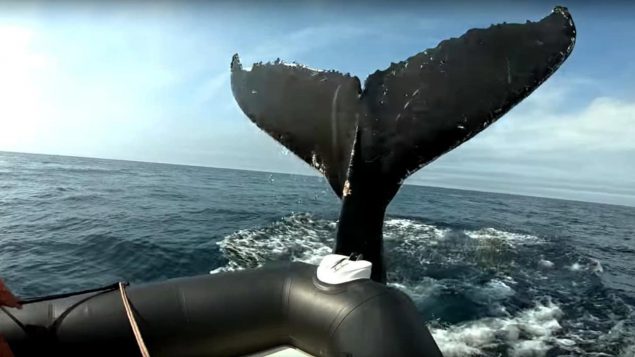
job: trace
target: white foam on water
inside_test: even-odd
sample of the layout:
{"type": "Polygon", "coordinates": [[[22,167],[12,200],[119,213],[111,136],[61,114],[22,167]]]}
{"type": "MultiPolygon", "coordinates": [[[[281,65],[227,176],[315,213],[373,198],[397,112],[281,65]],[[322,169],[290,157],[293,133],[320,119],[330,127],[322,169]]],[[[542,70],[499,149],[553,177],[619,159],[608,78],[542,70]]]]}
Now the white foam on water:
{"type": "Polygon", "coordinates": [[[432,241],[444,239],[449,229],[442,229],[434,226],[421,223],[408,219],[387,219],[384,224],[384,237],[386,240],[403,239],[403,238],[418,239],[425,237],[431,239],[432,241]]]}
{"type": "Polygon", "coordinates": [[[591,265],[590,263],[591,267],[590,268],[592,272],[599,275],[600,274],[604,272],[603,266],[602,266],[601,262],[597,259],[590,258],[592,259],[590,259],[591,265]]]}
{"type": "MultiPolygon", "coordinates": [[[[593,333],[584,327],[585,323],[567,324],[567,329],[563,331],[559,321],[563,314],[556,304],[549,302],[512,314],[505,306],[505,301],[524,289],[512,278],[502,272],[484,283],[463,283],[459,285],[452,279],[410,276],[414,281],[393,280],[389,285],[404,291],[416,302],[428,301],[449,289],[460,288],[468,299],[491,306],[494,314],[489,317],[448,326],[440,326],[439,321],[431,321],[431,332],[446,357],[459,356],[478,356],[496,354],[502,352],[506,357],[545,356],[550,349],[556,347],[576,355],[585,355],[588,349],[600,351],[619,342],[623,347],[621,357],[632,356],[634,348],[628,339],[623,346],[624,337],[616,332],[625,330],[618,326],[601,341],[597,341],[602,332],[593,333]]],[[[318,219],[309,214],[294,214],[263,227],[235,232],[218,243],[229,264],[212,271],[217,272],[257,267],[269,262],[295,260],[316,264],[327,254],[331,252],[336,229],[336,221],[318,219]]],[[[539,237],[487,228],[464,232],[466,236],[456,235],[456,232],[408,219],[387,219],[385,223],[385,236],[394,257],[398,251],[404,259],[412,257],[422,261],[431,260],[433,264],[450,267],[474,258],[474,248],[479,258],[483,247],[491,246],[502,251],[543,243],[539,237]],[[471,240],[477,244],[471,246],[461,239],[471,240]],[[439,249],[427,249],[431,246],[437,245],[439,249]]],[[[565,269],[576,271],[602,272],[602,266],[598,261],[583,259],[575,263],[565,265],[565,269]]],[[[554,263],[540,256],[534,262],[541,268],[553,268],[554,263]]]]}
{"type": "Polygon", "coordinates": [[[394,218],[393,219],[389,219],[385,221],[385,226],[390,227],[396,228],[415,229],[428,231],[431,230],[435,232],[439,235],[448,230],[444,229],[440,229],[435,226],[422,223],[410,219],[394,218]]]}
{"type": "Polygon", "coordinates": [[[529,340],[520,342],[510,351],[510,355],[516,357],[540,357],[545,356],[548,348],[544,341],[540,340],[529,340]]]}
{"type": "Polygon", "coordinates": [[[514,289],[512,288],[504,282],[497,279],[493,279],[486,283],[484,287],[480,289],[480,293],[486,296],[490,299],[495,300],[501,300],[513,296],[515,293],[514,289]]]}
{"type": "Polygon", "coordinates": [[[421,223],[408,219],[387,219],[384,224],[384,240],[388,242],[394,242],[398,244],[400,249],[409,250],[413,252],[419,251],[423,246],[436,246],[445,239],[449,229],[442,229],[434,226],[421,223]]]}
{"type": "Polygon", "coordinates": [[[548,260],[542,259],[540,259],[538,263],[540,267],[545,268],[552,268],[554,267],[554,263],[548,260]]]}
{"type": "Polygon", "coordinates": [[[315,264],[319,263],[321,259],[332,251],[332,237],[335,226],[333,222],[324,220],[314,219],[310,214],[295,214],[285,217],[281,220],[263,228],[238,231],[229,235],[217,243],[229,261],[228,265],[209,271],[213,273],[259,267],[267,262],[276,261],[300,261],[315,264]]]}
{"type": "Polygon", "coordinates": [[[421,300],[429,296],[433,295],[435,290],[443,287],[443,285],[439,283],[439,281],[429,277],[424,277],[414,285],[408,285],[403,283],[395,282],[389,282],[387,285],[400,290],[407,294],[410,298],[416,301],[421,300]]]}
{"type": "MultiPolygon", "coordinates": [[[[336,228],[336,221],[316,219],[311,214],[293,214],[262,228],[242,230],[229,235],[217,243],[230,263],[226,266],[218,268],[211,272],[216,272],[257,267],[269,261],[278,261],[285,260],[300,261],[316,264],[320,261],[322,257],[331,252],[336,228]]],[[[408,219],[394,218],[385,220],[384,237],[386,241],[397,242],[399,250],[420,251],[422,246],[434,246],[445,240],[450,229],[445,229],[408,219]]],[[[487,244],[500,241],[512,244],[520,242],[523,244],[539,242],[538,237],[502,231],[491,228],[486,228],[480,230],[464,232],[470,237],[482,241],[487,244]]],[[[447,255],[448,263],[453,259],[453,255],[447,255]]]]}
{"type": "MultiPolygon", "coordinates": [[[[217,243],[230,263],[225,266],[214,269],[209,273],[215,273],[240,269],[258,267],[269,261],[275,261],[290,260],[318,264],[324,256],[331,253],[336,226],[336,221],[316,219],[311,214],[301,213],[284,217],[279,221],[267,226],[259,228],[242,230],[229,235],[217,243]]],[[[385,223],[384,236],[386,240],[397,240],[402,247],[415,247],[422,244],[433,245],[444,237],[448,230],[406,219],[388,219],[385,223]]]]}
{"type": "Polygon", "coordinates": [[[568,268],[573,271],[578,271],[582,270],[583,266],[578,262],[575,262],[568,268]]]}
{"type": "MultiPolygon", "coordinates": [[[[443,328],[431,328],[431,332],[445,357],[472,356],[479,356],[484,354],[486,349],[502,345],[506,345],[510,356],[524,357],[529,356],[544,356],[550,348],[557,344],[561,345],[558,338],[553,335],[562,328],[558,321],[563,315],[561,309],[551,302],[545,304],[538,304],[533,308],[522,311],[514,316],[507,318],[486,318],[443,328]]],[[[567,340],[568,344],[575,342],[567,340]]]]}
{"type": "Polygon", "coordinates": [[[566,268],[572,271],[576,272],[583,271],[588,271],[598,276],[604,273],[604,269],[601,263],[598,259],[590,258],[587,259],[583,259],[587,261],[577,261],[566,268]]]}
{"type": "Polygon", "coordinates": [[[484,228],[482,229],[469,231],[465,231],[466,235],[473,239],[484,241],[495,240],[505,243],[511,246],[520,245],[530,245],[543,243],[544,241],[538,237],[531,235],[503,231],[493,228],[484,228]]]}

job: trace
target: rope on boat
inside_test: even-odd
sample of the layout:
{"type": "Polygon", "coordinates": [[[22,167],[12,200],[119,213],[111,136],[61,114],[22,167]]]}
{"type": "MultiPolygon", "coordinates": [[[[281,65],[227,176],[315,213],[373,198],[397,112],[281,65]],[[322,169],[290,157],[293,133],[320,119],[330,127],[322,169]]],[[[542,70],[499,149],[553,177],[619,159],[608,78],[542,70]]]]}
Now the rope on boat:
{"type": "Polygon", "coordinates": [[[129,321],[142,356],[145,357],[151,357],[145,344],[139,328],[137,324],[127,296],[124,283],[120,282],[118,284],[123,304],[129,321]]]}
{"type": "MultiPolygon", "coordinates": [[[[96,294],[90,297],[91,298],[100,294],[116,290],[118,290],[118,283],[114,283],[106,286],[84,290],[66,293],[56,294],[25,299],[21,299],[20,304],[25,305],[38,302],[55,299],[59,299],[72,296],[91,293],[95,292],[96,294]]],[[[129,283],[124,282],[125,286],[129,283]]]]}

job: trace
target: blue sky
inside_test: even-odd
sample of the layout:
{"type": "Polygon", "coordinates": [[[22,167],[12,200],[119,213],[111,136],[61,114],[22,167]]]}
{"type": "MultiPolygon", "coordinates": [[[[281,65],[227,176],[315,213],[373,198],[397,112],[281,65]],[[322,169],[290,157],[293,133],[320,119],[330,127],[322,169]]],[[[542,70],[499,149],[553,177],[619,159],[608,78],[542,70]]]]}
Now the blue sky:
{"type": "MultiPolygon", "coordinates": [[[[323,1],[289,2],[219,2],[208,4],[189,2],[117,2],[106,5],[100,2],[0,2],[0,150],[176,163],[308,174],[315,172],[262,133],[246,119],[233,100],[229,84],[229,64],[233,53],[239,52],[243,64],[280,58],[318,68],[346,71],[362,78],[450,37],[459,36],[472,27],[485,27],[492,23],[537,20],[548,14],[554,4],[540,1],[524,2],[492,2],[473,6],[468,3],[360,2],[344,5],[323,1]]],[[[581,1],[561,3],[569,7],[579,32],[575,51],[561,69],[529,98],[484,132],[410,177],[408,183],[635,205],[635,49],[632,45],[635,28],[631,15],[635,7],[625,2],[612,2],[610,7],[581,1]]]]}

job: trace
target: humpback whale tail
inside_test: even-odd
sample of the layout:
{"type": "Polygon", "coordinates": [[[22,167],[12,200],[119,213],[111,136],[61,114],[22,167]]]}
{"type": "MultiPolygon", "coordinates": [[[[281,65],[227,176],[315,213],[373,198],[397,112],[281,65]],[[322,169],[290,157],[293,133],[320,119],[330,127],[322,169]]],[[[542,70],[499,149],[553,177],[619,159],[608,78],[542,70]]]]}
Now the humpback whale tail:
{"type": "Polygon", "coordinates": [[[324,175],[335,192],[343,200],[334,252],[347,255],[357,253],[373,263],[372,279],[382,282],[386,280],[382,249],[382,229],[385,210],[406,177],[486,128],[532,92],[560,66],[573,50],[576,32],[572,19],[566,8],[556,7],[551,14],[536,23],[493,25],[486,29],[471,29],[460,37],[443,41],[437,46],[369,75],[362,90],[359,78],[333,71],[319,71],[299,65],[279,62],[253,65],[250,71],[244,70],[236,54],[231,61],[231,83],[234,96],[241,109],[255,124],[324,175]]]}

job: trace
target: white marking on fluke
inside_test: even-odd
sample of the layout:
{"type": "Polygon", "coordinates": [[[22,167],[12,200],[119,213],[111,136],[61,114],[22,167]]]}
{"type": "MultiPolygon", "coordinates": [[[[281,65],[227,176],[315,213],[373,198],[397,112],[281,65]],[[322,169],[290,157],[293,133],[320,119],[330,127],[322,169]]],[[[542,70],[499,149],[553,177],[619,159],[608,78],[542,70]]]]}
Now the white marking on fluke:
{"type": "Polygon", "coordinates": [[[312,166],[314,167],[320,172],[325,175],[326,175],[326,169],[324,165],[318,161],[318,158],[316,153],[314,152],[312,153],[311,162],[312,166]]]}
{"type": "Polygon", "coordinates": [[[276,64],[280,64],[289,67],[294,67],[301,68],[316,72],[320,73],[327,72],[324,70],[312,68],[308,66],[300,64],[294,62],[290,63],[282,61],[281,61],[276,64]]]}
{"type": "Polygon", "coordinates": [[[317,278],[322,282],[329,284],[339,284],[362,279],[370,279],[372,266],[371,262],[363,260],[350,260],[346,255],[330,254],[324,257],[317,269],[317,278]]]}
{"type": "Polygon", "coordinates": [[[350,185],[350,181],[347,179],[346,178],[344,185],[342,195],[344,197],[349,196],[352,192],[350,185]]]}

